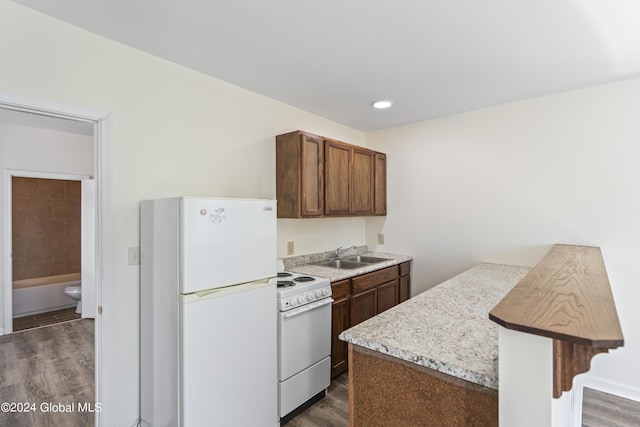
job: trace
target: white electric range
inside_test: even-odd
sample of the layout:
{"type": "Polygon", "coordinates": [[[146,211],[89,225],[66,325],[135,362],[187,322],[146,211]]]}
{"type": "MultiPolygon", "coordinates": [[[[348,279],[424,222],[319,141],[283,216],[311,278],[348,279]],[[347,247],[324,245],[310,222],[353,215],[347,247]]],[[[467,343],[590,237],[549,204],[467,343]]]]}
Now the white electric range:
{"type": "Polygon", "coordinates": [[[329,279],[292,272],[279,272],[277,293],[278,301],[278,364],[279,386],[279,415],[282,423],[285,423],[307,406],[326,395],[326,390],[330,383],[331,364],[330,360],[331,346],[331,287],[329,279]]]}

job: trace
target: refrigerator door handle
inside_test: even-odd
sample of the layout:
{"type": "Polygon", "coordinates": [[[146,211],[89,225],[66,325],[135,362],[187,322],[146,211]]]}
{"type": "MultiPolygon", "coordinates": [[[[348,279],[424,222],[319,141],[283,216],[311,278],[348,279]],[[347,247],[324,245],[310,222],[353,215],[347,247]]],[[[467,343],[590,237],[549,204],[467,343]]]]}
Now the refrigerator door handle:
{"type": "Polygon", "coordinates": [[[186,294],[180,294],[180,301],[183,303],[190,303],[205,300],[207,299],[221,297],[232,294],[261,288],[262,287],[273,286],[277,286],[277,278],[274,277],[242,284],[219,288],[215,288],[207,290],[186,294]]]}
{"type": "Polygon", "coordinates": [[[302,307],[285,312],[283,315],[284,318],[290,318],[301,314],[329,304],[332,304],[334,300],[331,298],[325,298],[325,299],[306,305],[302,307]]]}

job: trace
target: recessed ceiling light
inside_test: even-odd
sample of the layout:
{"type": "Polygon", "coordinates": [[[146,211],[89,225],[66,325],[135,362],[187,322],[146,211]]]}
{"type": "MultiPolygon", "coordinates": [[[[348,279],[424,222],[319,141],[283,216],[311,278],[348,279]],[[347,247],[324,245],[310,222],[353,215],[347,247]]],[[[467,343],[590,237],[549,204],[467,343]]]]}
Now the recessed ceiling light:
{"type": "Polygon", "coordinates": [[[392,106],[392,101],[390,100],[380,100],[372,103],[373,108],[380,109],[386,109],[392,106]]]}

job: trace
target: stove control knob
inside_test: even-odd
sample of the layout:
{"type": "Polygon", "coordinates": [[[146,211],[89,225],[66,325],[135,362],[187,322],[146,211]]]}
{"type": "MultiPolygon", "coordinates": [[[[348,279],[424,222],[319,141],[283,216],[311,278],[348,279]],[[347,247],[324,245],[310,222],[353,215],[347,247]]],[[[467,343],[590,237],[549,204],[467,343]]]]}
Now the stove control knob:
{"type": "Polygon", "coordinates": [[[322,288],[322,295],[324,296],[328,296],[329,294],[329,293],[328,289],[324,288],[323,290],[322,288]]]}
{"type": "MultiPolygon", "coordinates": [[[[290,303],[290,304],[292,307],[296,305],[297,304],[296,301],[295,297],[293,298],[291,298],[290,303]]],[[[289,301],[288,299],[287,301],[289,301]]]]}
{"type": "Polygon", "coordinates": [[[322,291],[319,289],[315,291],[315,297],[318,298],[322,297],[322,291]]]}
{"type": "Polygon", "coordinates": [[[307,293],[306,297],[307,301],[312,301],[314,298],[313,292],[308,292],[310,293],[307,293]]]}
{"type": "Polygon", "coordinates": [[[304,302],[304,298],[301,294],[299,297],[298,295],[297,302],[299,304],[303,304],[304,302]]]}

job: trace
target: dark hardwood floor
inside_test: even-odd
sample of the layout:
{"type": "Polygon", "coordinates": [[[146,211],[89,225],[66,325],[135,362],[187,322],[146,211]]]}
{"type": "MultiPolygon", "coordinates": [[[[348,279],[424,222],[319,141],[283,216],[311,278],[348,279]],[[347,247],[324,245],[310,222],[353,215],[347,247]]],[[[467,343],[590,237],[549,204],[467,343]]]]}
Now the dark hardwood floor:
{"type": "Polygon", "coordinates": [[[0,402],[9,402],[14,412],[0,411],[0,426],[22,427],[75,426],[89,427],[94,425],[94,414],[82,410],[82,405],[89,405],[93,408],[94,396],[94,321],[90,319],[84,319],[22,331],[0,337],[0,402]]]}
{"type": "Polygon", "coordinates": [[[76,320],[80,318],[80,314],[76,313],[76,307],[70,308],[32,315],[16,318],[13,319],[13,331],[16,332],[28,329],[51,325],[72,320],[76,320]]]}

